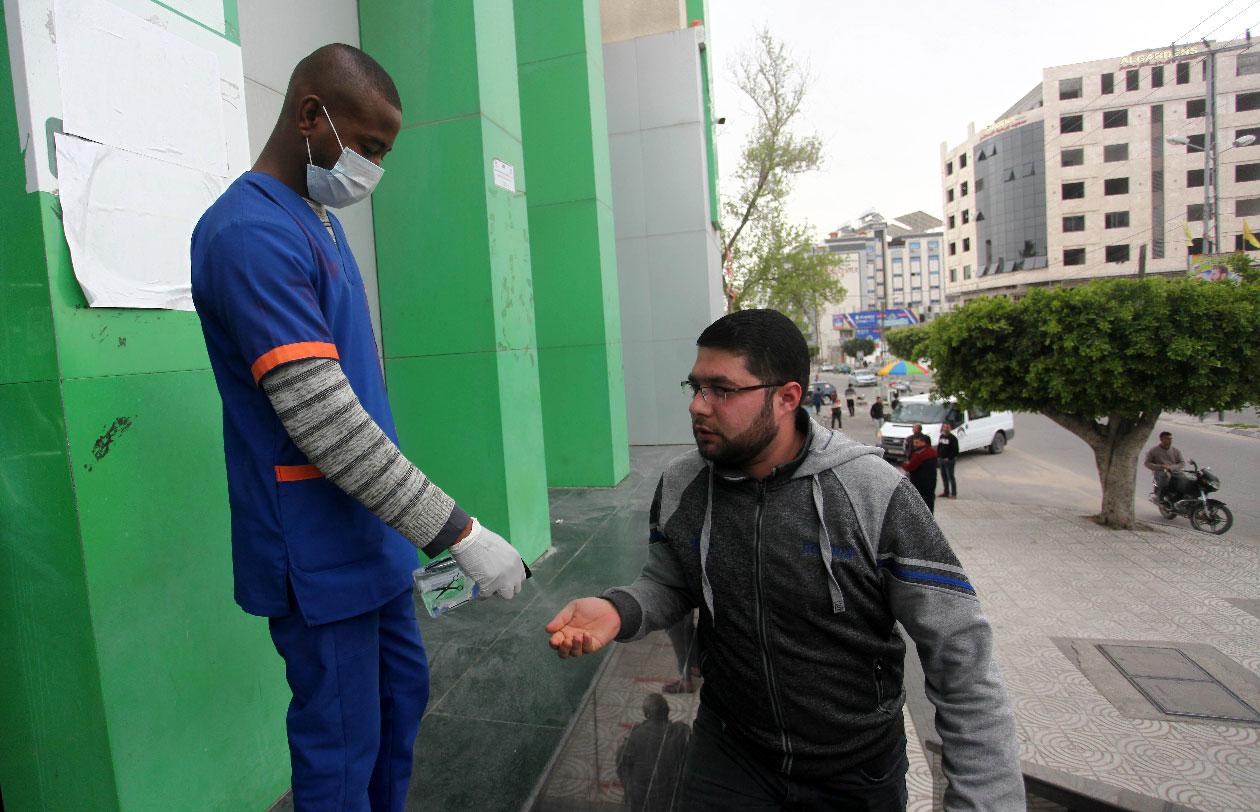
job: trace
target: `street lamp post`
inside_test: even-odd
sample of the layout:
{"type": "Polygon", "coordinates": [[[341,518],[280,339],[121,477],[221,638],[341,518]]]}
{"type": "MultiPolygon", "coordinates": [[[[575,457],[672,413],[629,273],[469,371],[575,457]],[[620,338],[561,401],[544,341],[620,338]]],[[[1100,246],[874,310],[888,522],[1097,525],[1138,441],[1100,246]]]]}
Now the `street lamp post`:
{"type": "MultiPolygon", "coordinates": [[[[1204,177],[1203,232],[1204,254],[1211,254],[1220,249],[1220,223],[1216,195],[1218,167],[1218,154],[1215,148],[1215,133],[1205,130],[1204,147],[1199,147],[1191,143],[1188,137],[1183,135],[1175,135],[1167,137],[1167,142],[1203,152],[1205,157],[1204,177]],[[1209,219],[1212,227],[1209,231],[1209,219]]],[[[1245,135],[1236,139],[1220,153],[1236,147],[1242,147],[1250,145],[1256,141],[1255,135],[1245,135]]]]}

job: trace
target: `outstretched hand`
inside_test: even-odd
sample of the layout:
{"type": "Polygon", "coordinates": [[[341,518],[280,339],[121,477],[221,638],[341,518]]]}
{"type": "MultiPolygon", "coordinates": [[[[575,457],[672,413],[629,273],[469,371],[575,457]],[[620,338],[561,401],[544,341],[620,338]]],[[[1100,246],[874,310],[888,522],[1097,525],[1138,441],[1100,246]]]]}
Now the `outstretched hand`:
{"type": "Polygon", "coordinates": [[[544,629],[551,634],[549,644],[563,658],[575,657],[595,652],[614,640],[621,627],[621,618],[613,604],[604,598],[592,598],[575,599],[565,606],[544,629]]]}

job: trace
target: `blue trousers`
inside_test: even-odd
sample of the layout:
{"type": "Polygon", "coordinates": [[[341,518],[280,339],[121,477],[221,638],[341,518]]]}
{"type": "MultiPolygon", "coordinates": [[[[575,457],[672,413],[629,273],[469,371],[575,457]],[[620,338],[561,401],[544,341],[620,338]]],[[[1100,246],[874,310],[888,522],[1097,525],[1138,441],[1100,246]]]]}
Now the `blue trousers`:
{"type": "Polygon", "coordinates": [[[413,746],[429,692],[428,666],[415,615],[412,593],[410,589],[378,609],[353,618],[317,626],[307,626],[298,611],[269,621],[272,639],[286,666],[286,677],[293,695],[286,718],[291,758],[294,808],[300,812],[402,812],[411,775],[413,746]]]}

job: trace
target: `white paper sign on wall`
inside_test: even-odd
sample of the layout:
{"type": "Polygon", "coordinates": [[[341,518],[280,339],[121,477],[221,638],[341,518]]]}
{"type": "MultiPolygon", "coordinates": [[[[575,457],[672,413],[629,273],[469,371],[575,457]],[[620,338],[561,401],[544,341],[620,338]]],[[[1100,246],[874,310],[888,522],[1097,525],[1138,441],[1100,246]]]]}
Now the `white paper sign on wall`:
{"type": "Polygon", "coordinates": [[[516,193],[515,174],[514,167],[510,164],[499,159],[493,159],[492,165],[495,185],[512,193],[516,193]]]}

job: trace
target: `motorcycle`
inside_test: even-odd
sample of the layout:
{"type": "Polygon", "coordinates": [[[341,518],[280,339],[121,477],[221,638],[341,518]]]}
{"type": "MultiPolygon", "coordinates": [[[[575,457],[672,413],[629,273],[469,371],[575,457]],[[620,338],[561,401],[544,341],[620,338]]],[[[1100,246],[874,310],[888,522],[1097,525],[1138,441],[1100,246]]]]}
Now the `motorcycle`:
{"type": "Polygon", "coordinates": [[[1232,527],[1233,519],[1232,513],[1224,503],[1216,499],[1209,499],[1208,495],[1220,488],[1220,479],[1207,467],[1200,468],[1194,460],[1190,460],[1191,470],[1171,472],[1169,482],[1162,496],[1152,493],[1151,500],[1158,508],[1164,519],[1168,520],[1185,515],[1196,530],[1221,536],[1232,527]]]}

